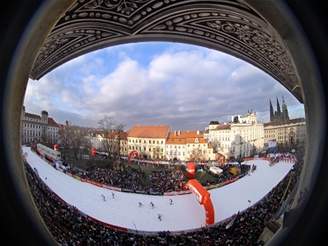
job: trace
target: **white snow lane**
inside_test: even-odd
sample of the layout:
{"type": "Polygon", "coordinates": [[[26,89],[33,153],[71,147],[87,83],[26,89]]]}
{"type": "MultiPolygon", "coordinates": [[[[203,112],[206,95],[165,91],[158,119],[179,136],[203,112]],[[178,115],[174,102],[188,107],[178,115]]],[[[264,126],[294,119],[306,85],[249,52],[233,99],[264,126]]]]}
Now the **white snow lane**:
{"type": "MultiPolygon", "coordinates": [[[[96,219],[112,225],[118,226],[134,230],[149,231],[176,231],[196,229],[205,225],[205,213],[203,207],[197,202],[196,198],[193,194],[189,194],[173,196],[156,196],[122,192],[114,191],[92,185],[88,183],[82,182],[63,173],[55,169],[33,152],[27,147],[23,147],[23,152],[27,152],[27,161],[32,168],[36,168],[41,179],[59,196],[68,203],[74,206],[84,213],[96,219]],[[162,214],[162,221],[157,220],[158,214],[162,214]],[[106,196],[106,201],[103,201],[102,194],[106,196]],[[154,203],[155,207],[151,208],[150,202],[154,203]],[[142,202],[143,206],[139,207],[138,202],[142,202]],[[170,199],[173,199],[173,205],[170,205],[170,199]],[[112,191],[115,195],[115,199],[112,198],[112,191]]],[[[255,172],[233,183],[220,188],[210,190],[211,196],[215,211],[215,222],[219,222],[248,207],[260,200],[275,186],[279,183],[292,167],[290,163],[280,163],[270,167],[265,160],[250,161],[258,167],[255,172]]]]}

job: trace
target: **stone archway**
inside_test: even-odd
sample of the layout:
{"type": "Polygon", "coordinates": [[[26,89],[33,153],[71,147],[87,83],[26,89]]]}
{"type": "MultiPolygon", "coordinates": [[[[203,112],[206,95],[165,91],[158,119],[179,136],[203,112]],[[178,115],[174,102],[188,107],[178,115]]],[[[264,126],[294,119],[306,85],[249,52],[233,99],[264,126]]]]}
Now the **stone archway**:
{"type": "Polygon", "coordinates": [[[272,76],[285,86],[299,101],[303,102],[303,98],[298,75],[290,54],[282,38],[269,22],[255,10],[247,0],[238,1],[234,0],[229,1],[221,0],[131,0],[76,0],[59,19],[47,37],[39,51],[30,74],[30,78],[39,79],[48,72],[69,60],[94,50],[123,43],[160,40],[165,41],[175,41],[200,45],[222,51],[240,58],[262,69],[272,76]]]}

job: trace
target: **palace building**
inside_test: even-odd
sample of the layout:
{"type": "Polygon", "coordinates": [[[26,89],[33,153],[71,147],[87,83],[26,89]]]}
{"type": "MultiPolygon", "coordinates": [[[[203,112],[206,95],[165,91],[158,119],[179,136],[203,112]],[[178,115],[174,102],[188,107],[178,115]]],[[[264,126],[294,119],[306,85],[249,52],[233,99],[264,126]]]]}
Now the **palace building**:
{"type": "Polygon", "coordinates": [[[233,116],[231,122],[227,123],[220,123],[217,121],[211,121],[205,132],[204,136],[217,152],[222,155],[226,158],[234,157],[234,158],[250,156],[263,149],[264,143],[264,127],[263,123],[257,122],[256,112],[248,112],[247,114],[241,115],[233,116]]]}
{"type": "Polygon", "coordinates": [[[52,144],[58,143],[59,133],[58,135],[59,126],[53,118],[48,117],[48,111],[41,111],[41,115],[33,114],[26,112],[24,105],[23,108],[21,118],[21,130],[22,144],[28,144],[34,142],[42,142],[52,144]]]}

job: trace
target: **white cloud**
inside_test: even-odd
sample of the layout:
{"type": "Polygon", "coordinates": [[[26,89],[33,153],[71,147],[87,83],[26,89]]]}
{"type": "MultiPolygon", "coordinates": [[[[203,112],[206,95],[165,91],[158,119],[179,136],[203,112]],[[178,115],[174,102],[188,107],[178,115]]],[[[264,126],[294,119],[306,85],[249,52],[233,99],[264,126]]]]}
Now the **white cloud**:
{"type": "MultiPolygon", "coordinates": [[[[77,79],[71,82],[68,71],[65,75],[65,81],[59,81],[60,77],[52,76],[47,76],[39,81],[29,83],[25,101],[28,107],[50,110],[61,109],[60,117],[69,116],[68,111],[73,113],[72,117],[78,121],[85,122],[95,122],[105,114],[113,115],[117,121],[125,123],[129,126],[136,123],[164,123],[169,124],[175,128],[197,128],[204,127],[204,122],[216,119],[227,119],[228,115],[245,113],[249,109],[260,111],[259,115],[263,118],[268,108],[268,98],[275,100],[275,96],[284,95],[289,105],[299,105],[295,99],[279,84],[268,75],[251,65],[228,55],[210,50],[199,48],[182,50],[180,44],[177,50],[169,49],[153,57],[146,65],[129,57],[127,52],[119,61],[114,69],[104,75],[99,75],[97,68],[106,64],[106,60],[100,51],[92,57],[92,61],[80,59],[77,63],[84,68],[80,75],[70,71],[77,79]]],[[[115,52],[120,52],[117,46],[115,52]]],[[[131,45],[131,49],[137,46],[131,45]]],[[[108,48],[104,52],[108,52],[108,48]]]]}

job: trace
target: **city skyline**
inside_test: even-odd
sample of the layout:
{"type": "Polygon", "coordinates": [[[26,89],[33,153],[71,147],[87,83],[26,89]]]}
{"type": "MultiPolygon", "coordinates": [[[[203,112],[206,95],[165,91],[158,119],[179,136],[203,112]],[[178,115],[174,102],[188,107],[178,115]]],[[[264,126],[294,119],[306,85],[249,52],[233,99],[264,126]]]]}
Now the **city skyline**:
{"type": "Polygon", "coordinates": [[[68,120],[77,125],[96,127],[99,119],[106,115],[111,116],[116,122],[125,124],[127,129],[135,124],[169,124],[173,129],[203,129],[211,120],[228,121],[232,115],[247,113],[251,109],[256,112],[260,121],[267,122],[269,118],[269,99],[275,100],[277,95],[280,101],[283,96],[287,104],[291,118],[304,117],[304,107],[289,92],[276,81],[261,70],[246,62],[226,54],[197,46],[174,43],[152,42],[122,45],[96,51],[77,58],[59,67],[38,81],[29,80],[24,103],[29,112],[38,113],[45,108],[57,121],[62,123],[68,120]]]}

